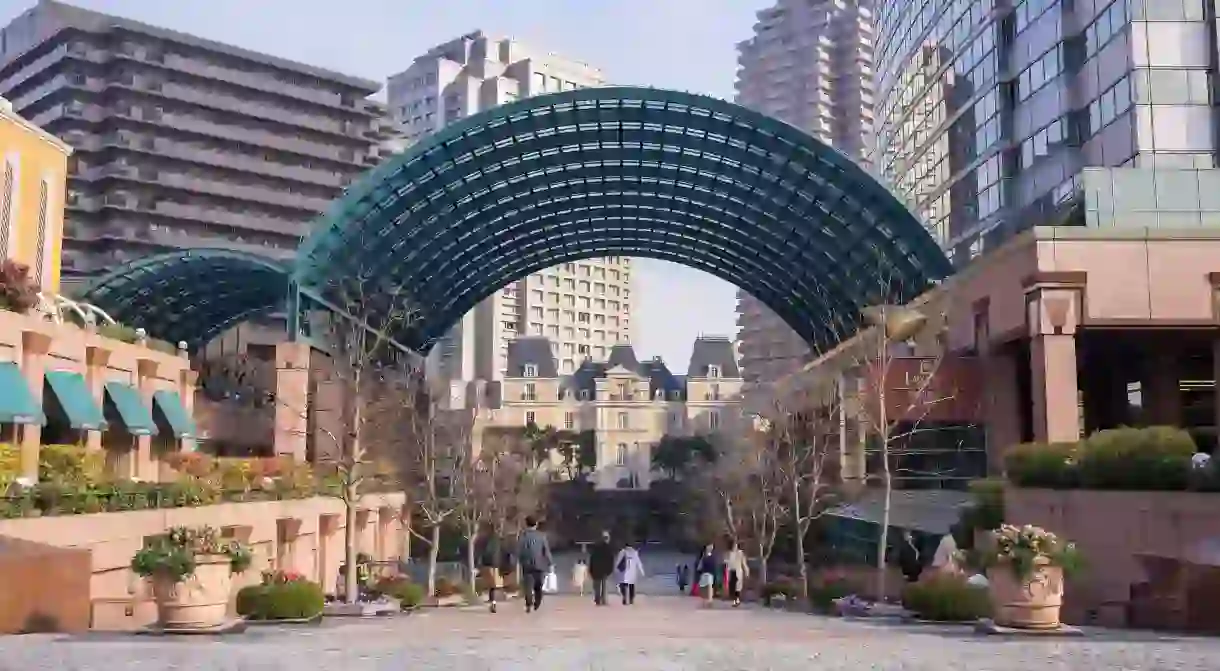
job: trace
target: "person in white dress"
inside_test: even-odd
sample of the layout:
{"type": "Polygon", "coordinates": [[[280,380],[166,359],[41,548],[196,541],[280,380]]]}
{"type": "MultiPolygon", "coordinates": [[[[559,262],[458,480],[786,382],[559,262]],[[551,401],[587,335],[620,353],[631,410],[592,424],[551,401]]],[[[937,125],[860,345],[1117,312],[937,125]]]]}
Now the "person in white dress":
{"type": "Polygon", "coordinates": [[[635,597],[637,583],[646,575],[639,553],[630,541],[629,541],[616,556],[615,563],[616,574],[623,605],[633,605],[635,597]]]}

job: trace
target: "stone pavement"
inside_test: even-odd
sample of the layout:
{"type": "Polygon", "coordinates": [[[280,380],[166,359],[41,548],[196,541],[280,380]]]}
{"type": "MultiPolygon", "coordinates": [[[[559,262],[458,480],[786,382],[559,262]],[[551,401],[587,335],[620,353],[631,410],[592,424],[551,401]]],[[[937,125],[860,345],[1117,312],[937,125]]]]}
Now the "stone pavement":
{"type": "Polygon", "coordinates": [[[499,614],[463,609],[434,610],[425,614],[366,621],[333,621],[314,628],[257,628],[241,636],[216,640],[147,638],[115,635],[66,636],[42,635],[0,638],[0,671],[151,671],[155,670],[242,671],[402,671],[406,669],[563,671],[580,669],[621,671],[698,669],[702,671],[788,670],[1003,671],[1105,669],[1109,671],[1209,671],[1219,668],[1220,640],[1132,633],[1096,632],[1082,639],[981,639],[963,628],[922,625],[903,626],[840,620],[752,608],[699,610],[692,598],[641,596],[634,607],[595,607],[586,600],[565,596],[548,598],[540,612],[527,616],[519,599],[503,606],[499,614]]]}

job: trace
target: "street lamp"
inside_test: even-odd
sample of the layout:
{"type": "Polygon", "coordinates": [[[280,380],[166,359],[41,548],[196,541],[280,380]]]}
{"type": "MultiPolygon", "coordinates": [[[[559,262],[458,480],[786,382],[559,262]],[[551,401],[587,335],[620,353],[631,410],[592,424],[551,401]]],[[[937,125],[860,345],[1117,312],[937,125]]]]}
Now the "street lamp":
{"type": "Polygon", "coordinates": [[[875,327],[884,329],[884,336],[883,341],[907,341],[914,337],[927,324],[927,317],[920,311],[907,307],[887,305],[879,305],[863,308],[862,313],[866,321],[875,327]]]}

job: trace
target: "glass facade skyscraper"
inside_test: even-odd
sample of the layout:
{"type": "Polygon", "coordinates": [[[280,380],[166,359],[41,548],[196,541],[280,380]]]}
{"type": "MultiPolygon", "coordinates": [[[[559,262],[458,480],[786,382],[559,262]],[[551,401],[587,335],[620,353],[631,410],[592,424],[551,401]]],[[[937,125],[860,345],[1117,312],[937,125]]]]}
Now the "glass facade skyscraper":
{"type": "Polygon", "coordinates": [[[1218,60],[1216,0],[881,0],[877,8],[877,139],[872,161],[879,175],[923,217],[957,265],[963,265],[1026,227],[1064,222],[1079,194],[1079,171],[1087,166],[1208,168],[1216,166],[1217,137],[1214,101],[1218,60]]]}

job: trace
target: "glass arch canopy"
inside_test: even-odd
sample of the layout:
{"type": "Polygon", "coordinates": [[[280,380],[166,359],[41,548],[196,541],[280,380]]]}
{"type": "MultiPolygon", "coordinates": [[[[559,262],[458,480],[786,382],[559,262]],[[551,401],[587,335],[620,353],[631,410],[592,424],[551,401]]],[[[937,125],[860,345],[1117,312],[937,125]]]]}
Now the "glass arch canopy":
{"type": "MultiPolygon", "coordinates": [[[[830,348],[859,329],[861,307],[881,302],[907,302],[950,273],[951,265],[917,218],[875,179],[845,156],[787,124],[715,98],[655,89],[608,86],[524,99],[459,121],[375,169],[334,202],[302,245],[288,272],[291,287],[321,299],[346,278],[359,277],[383,286],[402,286],[418,313],[409,330],[396,336],[403,344],[424,353],[470,309],[505,285],[538,270],[564,262],[609,255],[661,258],[698,269],[733,283],[765,303],[820,352],[830,348]]],[[[209,309],[192,320],[232,324],[241,319],[209,309]]],[[[253,291],[249,302],[233,304],[232,313],[267,296],[253,291]]],[[[263,286],[279,285],[283,280],[259,274],[263,286]]],[[[206,281],[186,291],[212,292],[206,281]]],[[[92,295],[105,310],[114,304],[92,295]]]]}

